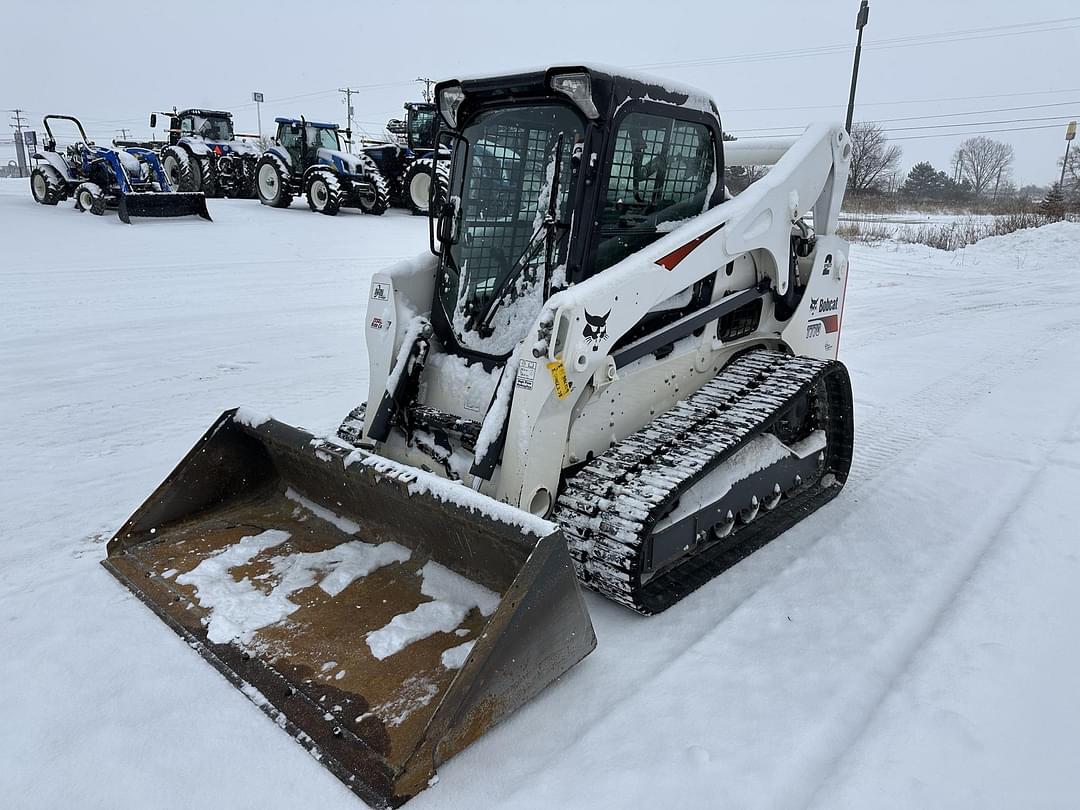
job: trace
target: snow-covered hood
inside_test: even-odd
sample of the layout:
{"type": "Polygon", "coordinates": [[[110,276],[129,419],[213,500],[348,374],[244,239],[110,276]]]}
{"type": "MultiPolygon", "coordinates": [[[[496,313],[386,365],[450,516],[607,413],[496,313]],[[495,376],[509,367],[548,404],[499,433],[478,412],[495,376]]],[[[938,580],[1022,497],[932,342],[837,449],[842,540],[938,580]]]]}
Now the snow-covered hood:
{"type": "Polygon", "coordinates": [[[324,148],[319,148],[317,152],[317,160],[319,164],[332,166],[342,173],[349,174],[361,174],[364,168],[362,160],[359,156],[341,151],[324,148]]]}
{"type": "Polygon", "coordinates": [[[212,151],[220,155],[225,154],[245,155],[257,156],[260,152],[256,145],[243,141],[221,141],[211,140],[198,136],[192,135],[181,139],[181,143],[189,147],[194,154],[204,155],[212,151]]]}

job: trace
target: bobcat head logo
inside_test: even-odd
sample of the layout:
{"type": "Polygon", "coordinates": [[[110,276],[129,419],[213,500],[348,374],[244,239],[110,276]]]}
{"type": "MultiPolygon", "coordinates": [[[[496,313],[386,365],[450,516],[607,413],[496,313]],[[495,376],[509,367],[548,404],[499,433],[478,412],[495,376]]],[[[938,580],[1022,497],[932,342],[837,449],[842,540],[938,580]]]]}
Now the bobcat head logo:
{"type": "Polygon", "coordinates": [[[586,323],[583,329],[582,334],[587,343],[592,344],[592,350],[597,351],[599,347],[599,343],[607,338],[608,335],[606,325],[608,318],[611,313],[611,309],[603,315],[594,315],[585,310],[586,323]]]}
{"type": "Polygon", "coordinates": [[[812,315],[817,311],[820,298],[811,298],[810,302],[810,306],[809,310],[812,315]]]}

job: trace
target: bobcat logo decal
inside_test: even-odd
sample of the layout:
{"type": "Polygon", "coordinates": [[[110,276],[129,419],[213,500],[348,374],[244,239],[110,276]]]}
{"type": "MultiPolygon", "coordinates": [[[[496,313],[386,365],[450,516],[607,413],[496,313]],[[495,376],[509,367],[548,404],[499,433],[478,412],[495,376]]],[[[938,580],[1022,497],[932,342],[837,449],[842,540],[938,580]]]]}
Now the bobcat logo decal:
{"type": "Polygon", "coordinates": [[[587,343],[592,344],[592,351],[598,351],[600,341],[606,340],[608,336],[606,324],[611,312],[610,308],[607,313],[603,315],[594,315],[585,310],[586,323],[583,329],[582,334],[587,343]]]}

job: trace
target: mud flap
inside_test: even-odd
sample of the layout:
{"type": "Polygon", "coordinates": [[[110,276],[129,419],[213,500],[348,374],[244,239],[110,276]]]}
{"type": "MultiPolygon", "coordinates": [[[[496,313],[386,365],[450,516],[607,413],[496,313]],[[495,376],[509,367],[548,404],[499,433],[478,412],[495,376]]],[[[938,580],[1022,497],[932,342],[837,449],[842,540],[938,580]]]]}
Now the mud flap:
{"type": "Polygon", "coordinates": [[[230,411],[224,413],[163,483],[109,542],[104,566],[354,792],[372,805],[396,807],[428,786],[438,766],[568,670],[595,647],[595,638],[562,533],[555,525],[421,471],[322,439],[279,422],[230,411]]]}
{"type": "Polygon", "coordinates": [[[118,203],[118,216],[124,223],[129,223],[131,217],[175,217],[196,215],[211,222],[204,192],[139,192],[120,195],[118,203]]]}

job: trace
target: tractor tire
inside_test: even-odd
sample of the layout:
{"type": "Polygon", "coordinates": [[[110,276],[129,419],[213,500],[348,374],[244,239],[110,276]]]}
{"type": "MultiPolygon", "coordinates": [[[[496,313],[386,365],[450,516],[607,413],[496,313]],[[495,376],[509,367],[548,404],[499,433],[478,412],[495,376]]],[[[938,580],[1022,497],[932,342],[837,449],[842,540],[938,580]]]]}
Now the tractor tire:
{"type": "Polygon", "coordinates": [[[403,174],[401,192],[402,200],[412,213],[428,215],[429,197],[431,182],[435,183],[435,192],[434,209],[437,213],[448,197],[449,181],[448,172],[442,169],[442,162],[439,169],[435,169],[433,161],[429,158],[422,158],[413,162],[403,174]]]}
{"type": "Polygon", "coordinates": [[[51,165],[45,164],[36,168],[31,172],[30,181],[31,191],[36,202],[45,205],[56,206],[64,197],[64,186],[63,179],[57,170],[51,165]]]}
{"type": "Polygon", "coordinates": [[[171,146],[163,150],[161,161],[163,171],[173,191],[186,192],[196,192],[201,190],[201,174],[197,174],[197,169],[193,164],[192,156],[183,148],[178,146],[171,146]]]}
{"type": "Polygon", "coordinates": [[[75,208],[80,211],[86,211],[99,216],[105,212],[106,206],[106,201],[104,193],[100,186],[91,182],[83,182],[74,190],[75,208]]]}
{"type": "Polygon", "coordinates": [[[255,185],[261,203],[270,207],[287,208],[292,202],[290,170],[277,155],[269,153],[263,155],[258,161],[255,171],[255,185]]]}
{"type": "Polygon", "coordinates": [[[309,207],[313,211],[334,217],[341,209],[342,193],[340,183],[335,173],[331,169],[315,168],[309,172],[306,182],[306,195],[309,207]]]}
{"type": "Polygon", "coordinates": [[[207,198],[216,198],[225,196],[218,185],[215,157],[210,154],[200,157],[196,156],[191,159],[193,175],[198,178],[199,188],[207,198]]]}
{"type": "Polygon", "coordinates": [[[371,183],[374,188],[374,194],[358,195],[357,202],[360,209],[366,214],[381,215],[390,207],[391,197],[389,185],[373,160],[365,156],[361,156],[362,174],[363,178],[371,183]]]}

